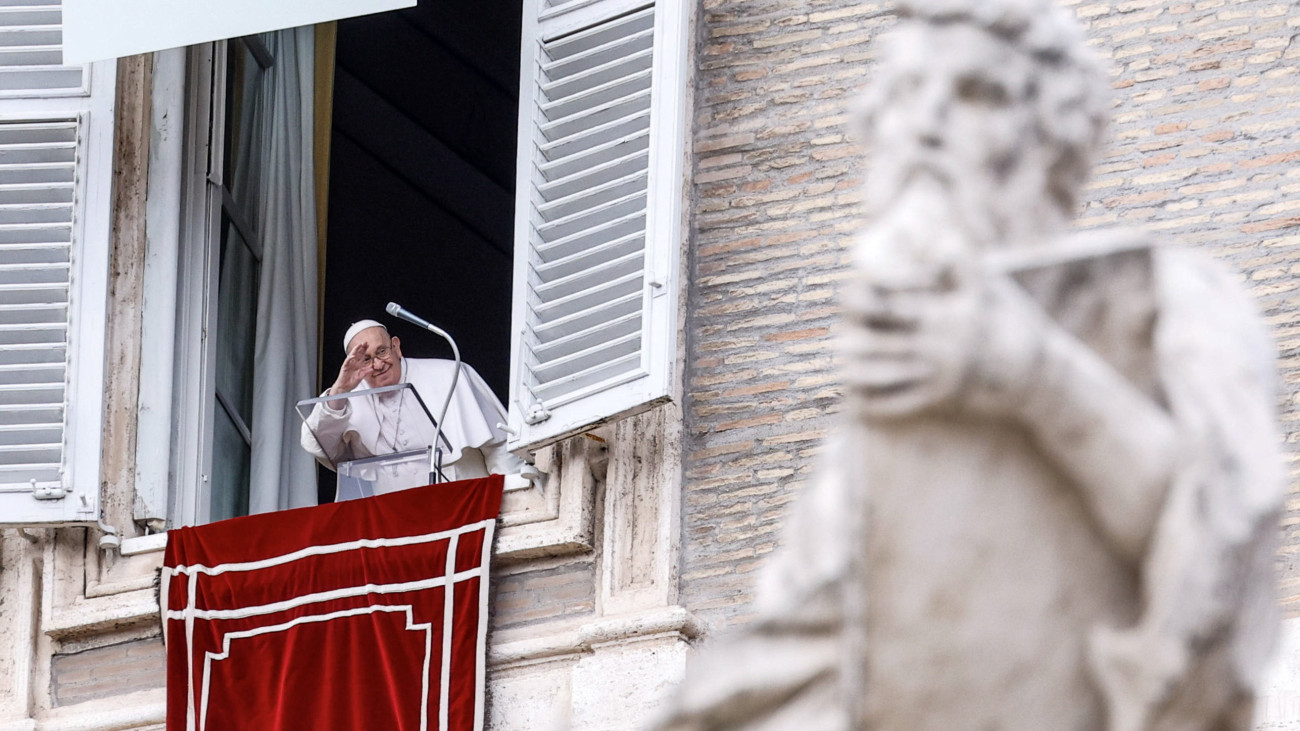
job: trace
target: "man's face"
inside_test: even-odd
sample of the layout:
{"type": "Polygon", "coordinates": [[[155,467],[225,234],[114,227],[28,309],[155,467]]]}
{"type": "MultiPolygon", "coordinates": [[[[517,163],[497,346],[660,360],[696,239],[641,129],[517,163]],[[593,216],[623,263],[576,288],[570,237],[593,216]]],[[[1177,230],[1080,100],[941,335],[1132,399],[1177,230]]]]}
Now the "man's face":
{"type": "MultiPolygon", "coordinates": [[[[969,224],[982,229],[1002,229],[994,220],[1001,214],[1018,215],[1012,211],[997,211],[1010,189],[1028,183],[1041,186],[1045,170],[1025,181],[1025,175],[1038,161],[1034,156],[1036,112],[1033,102],[1036,71],[1031,59],[992,35],[963,24],[938,26],[918,24],[899,29],[880,72],[870,117],[874,155],[867,200],[878,213],[889,208],[920,178],[936,179],[948,192],[957,214],[969,224]]],[[[1042,195],[1041,187],[1030,195],[1042,195]]]]}
{"type": "Polygon", "coordinates": [[[357,353],[359,348],[365,346],[364,354],[371,359],[365,371],[365,380],[370,387],[375,388],[396,385],[401,379],[401,361],[400,340],[396,337],[389,337],[385,330],[379,327],[370,327],[358,333],[349,344],[351,353],[357,353]]]}

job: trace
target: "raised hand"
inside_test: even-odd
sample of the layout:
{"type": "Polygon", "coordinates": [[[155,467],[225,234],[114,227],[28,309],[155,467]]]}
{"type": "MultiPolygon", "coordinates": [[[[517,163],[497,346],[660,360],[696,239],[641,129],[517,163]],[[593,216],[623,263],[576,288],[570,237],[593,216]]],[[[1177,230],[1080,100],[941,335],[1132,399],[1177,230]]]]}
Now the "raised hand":
{"type": "MultiPolygon", "coordinates": [[[[328,390],[328,395],[337,395],[350,392],[363,380],[369,370],[372,359],[368,352],[369,344],[364,342],[358,344],[351,352],[340,367],[339,373],[334,383],[328,390]]],[[[330,402],[330,407],[336,409],[344,407],[345,400],[340,399],[330,402]]]]}

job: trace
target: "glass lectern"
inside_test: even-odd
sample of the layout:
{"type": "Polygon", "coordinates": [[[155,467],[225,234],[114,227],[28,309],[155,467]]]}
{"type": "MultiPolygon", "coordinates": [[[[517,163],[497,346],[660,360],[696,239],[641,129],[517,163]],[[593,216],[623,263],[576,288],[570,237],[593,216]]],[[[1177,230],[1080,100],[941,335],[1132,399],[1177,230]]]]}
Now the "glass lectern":
{"type": "Polygon", "coordinates": [[[450,451],[450,443],[436,428],[435,421],[417,390],[409,383],[301,400],[295,407],[328,465],[337,473],[336,500],[355,499],[445,481],[441,474],[442,455],[450,451]]]}

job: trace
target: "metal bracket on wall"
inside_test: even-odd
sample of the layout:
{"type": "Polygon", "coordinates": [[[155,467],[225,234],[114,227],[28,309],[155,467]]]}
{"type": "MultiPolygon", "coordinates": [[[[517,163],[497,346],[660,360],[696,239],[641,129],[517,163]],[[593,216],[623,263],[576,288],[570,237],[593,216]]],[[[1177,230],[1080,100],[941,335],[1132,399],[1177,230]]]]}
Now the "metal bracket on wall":
{"type": "Polygon", "coordinates": [[[108,552],[120,550],[121,544],[121,539],[116,529],[104,522],[102,518],[97,520],[97,526],[103,534],[99,539],[98,544],[100,550],[108,552]]]}

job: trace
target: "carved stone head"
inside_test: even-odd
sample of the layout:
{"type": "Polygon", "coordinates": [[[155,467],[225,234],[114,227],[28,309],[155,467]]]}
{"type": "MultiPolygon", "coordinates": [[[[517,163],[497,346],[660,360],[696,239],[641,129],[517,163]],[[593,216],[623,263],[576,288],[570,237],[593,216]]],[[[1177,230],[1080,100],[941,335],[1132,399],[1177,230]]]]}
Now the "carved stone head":
{"type": "Polygon", "coordinates": [[[974,3],[951,0],[902,0],[899,4],[900,23],[886,43],[867,105],[865,120],[874,152],[867,192],[868,213],[875,217],[899,204],[920,181],[926,199],[944,198],[953,206],[951,213],[981,246],[1027,246],[1069,220],[1103,134],[1109,109],[1109,83],[1073,20],[1050,0],[984,0],[974,3]]]}

